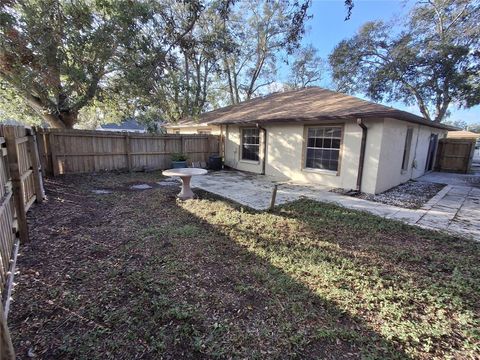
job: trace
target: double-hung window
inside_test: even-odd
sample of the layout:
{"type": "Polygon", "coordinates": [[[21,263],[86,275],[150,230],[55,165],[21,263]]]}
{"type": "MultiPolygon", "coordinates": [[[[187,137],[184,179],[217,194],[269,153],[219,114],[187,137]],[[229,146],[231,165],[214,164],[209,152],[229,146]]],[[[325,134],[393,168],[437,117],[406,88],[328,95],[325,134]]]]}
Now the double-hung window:
{"type": "Polygon", "coordinates": [[[243,128],[241,134],[241,159],[244,160],[259,161],[259,150],[260,146],[259,135],[259,128],[243,128]]]}
{"type": "Polygon", "coordinates": [[[305,164],[305,168],[318,169],[330,171],[338,171],[339,166],[342,129],[341,127],[309,127],[307,130],[307,138],[305,164]]]}

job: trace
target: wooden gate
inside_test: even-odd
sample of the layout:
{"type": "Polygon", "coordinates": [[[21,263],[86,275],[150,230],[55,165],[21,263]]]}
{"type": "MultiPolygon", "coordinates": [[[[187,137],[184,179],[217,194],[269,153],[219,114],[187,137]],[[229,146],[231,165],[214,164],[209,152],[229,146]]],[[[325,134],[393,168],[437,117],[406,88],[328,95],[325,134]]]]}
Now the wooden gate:
{"type": "Polygon", "coordinates": [[[468,173],[471,167],[475,146],[475,140],[469,139],[464,139],[446,138],[440,140],[437,155],[437,165],[436,169],[440,171],[465,173],[468,173]]]}

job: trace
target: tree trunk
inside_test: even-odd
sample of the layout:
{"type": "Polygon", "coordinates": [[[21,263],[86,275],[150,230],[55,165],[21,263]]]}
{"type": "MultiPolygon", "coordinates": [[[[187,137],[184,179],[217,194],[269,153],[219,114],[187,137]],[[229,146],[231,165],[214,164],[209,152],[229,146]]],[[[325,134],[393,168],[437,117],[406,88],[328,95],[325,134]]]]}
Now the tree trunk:
{"type": "Polygon", "coordinates": [[[185,96],[184,103],[184,109],[181,113],[190,113],[189,109],[190,103],[189,105],[190,87],[190,78],[189,61],[188,56],[186,52],[184,52],[185,70],[185,85],[184,98],[185,96]]]}
{"type": "Polygon", "coordinates": [[[228,60],[225,55],[224,60],[224,64],[225,72],[227,75],[228,85],[231,103],[231,104],[235,104],[236,103],[234,95],[234,92],[232,79],[230,67],[228,61],[228,60]]]}
{"type": "Polygon", "coordinates": [[[42,114],[43,117],[52,128],[59,128],[72,129],[77,122],[78,118],[78,111],[63,111],[58,114],[54,114],[46,113],[42,114]]]}

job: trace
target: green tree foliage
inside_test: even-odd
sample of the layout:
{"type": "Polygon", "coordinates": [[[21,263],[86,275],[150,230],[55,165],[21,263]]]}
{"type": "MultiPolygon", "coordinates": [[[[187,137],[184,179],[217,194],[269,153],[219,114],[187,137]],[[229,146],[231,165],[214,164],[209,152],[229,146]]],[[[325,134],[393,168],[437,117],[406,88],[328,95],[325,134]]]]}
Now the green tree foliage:
{"type": "Polygon", "coordinates": [[[234,104],[253,97],[259,89],[274,82],[277,69],[277,62],[283,51],[290,53],[297,48],[304,32],[304,22],[308,17],[305,6],[299,6],[298,2],[264,0],[253,2],[242,2],[232,13],[229,20],[225,25],[226,46],[222,66],[227,82],[227,91],[230,98],[230,102],[234,104]]]}
{"type": "Polygon", "coordinates": [[[118,77],[132,77],[135,73],[132,69],[141,68],[143,61],[150,61],[155,68],[163,68],[169,52],[192,27],[200,10],[200,5],[193,1],[182,7],[185,15],[179,20],[171,2],[115,0],[80,0],[76,1],[60,0],[10,0],[1,2],[0,9],[1,32],[0,55],[0,75],[30,107],[53,127],[71,127],[77,122],[79,111],[92,103],[94,99],[118,77]],[[137,53],[144,53],[148,49],[152,51],[148,58],[137,58],[137,53]]]}
{"type": "MultiPolygon", "coordinates": [[[[217,0],[205,1],[153,0],[5,0],[0,3],[0,77],[3,81],[0,90],[4,96],[0,115],[6,117],[27,105],[29,121],[43,121],[54,127],[71,127],[81,120],[83,127],[95,128],[100,123],[118,121],[127,116],[133,116],[149,125],[161,119],[173,121],[186,117],[195,117],[205,110],[250,98],[258,94],[259,89],[273,81],[279,59],[285,54],[291,54],[296,51],[303,36],[311,0],[259,0],[251,1],[217,0]],[[14,100],[9,106],[5,105],[7,97],[14,100]]],[[[347,0],[345,4],[349,14],[354,2],[347,0]]]]}
{"type": "Polygon", "coordinates": [[[13,120],[30,125],[42,125],[42,118],[38,114],[25,104],[12,87],[7,83],[0,80],[0,122],[11,120],[13,120]]]}
{"type": "MultiPolygon", "coordinates": [[[[225,2],[215,2],[203,8],[191,30],[186,34],[182,38],[166,59],[166,66],[162,68],[155,66],[148,59],[158,50],[147,48],[135,56],[145,59],[139,68],[140,71],[131,78],[124,79],[118,85],[123,94],[127,88],[126,98],[136,99],[136,108],[137,114],[144,119],[160,118],[172,122],[176,121],[181,118],[190,116],[195,117],[206,109],[210,102],[212,94],[211,88],[215,78],[219,75],[218,55],[222,52],[222,15],[225,2]]],[[[183,12],[177,4],[179,19],[183,12]]]]}
{"type": "Polygon", "coordinates": [[[480,103],[480,51],[479,47],[480,31],[480,6],[477,0],[430,0],[417,3],[399,33],[393,31],[391,25],[383,22],[371,22],[364,24],[355,36],[339,43],[329,58],[333,73],[333,78],[339,90],[353,93],[362,92],[374,100],[401,101],[408,105],[416,104],[424,117],[433,121],[440,122],[448,116],[448,110],[451,105],[469,107],[480,103]]]}
{"type": "Polygon", "coordinates": [[[463,130],[467,130],[468,127],[468,123],[466,121],[462,120],[452,120],[448,119],[450,120],[446,120],[442,123],[449,125],[459,128],[463,130]]]}
{"type": "Polygon", "coordinates": [[[301,48],[297,53],[291,66],[289,81],[289,85],[294,88],[303,88],[316,83],[322,79],[322,76],[325,70],[324,60],[318,55],[318,50],[311,45],[301,48]]]}
{"type": "Polygon", "coordinates": [[[468,125],[467,130],[477,133],[480,133],[480,123],[476,123],[468,125]]]}
{"type": "MultiPolygon", "coordinates": [[[[276,70],[276,62],[281,52],[294,51],[303,35],[309,1],[302,2],[285,0],[278,1],[259,0],[231,2],[219,1],[208,2],[204,7],[191,31],[183,38],[169,59],[167,68],[159,72],[155,69],[146,75],[134,75],[139,81],[129,81],[130,94],[126,98],[137,98],[137,112],[157,116],[167,121],[172,122],[188,117],[194,118],[206,110],[251,98],[262,87],[273,81],[276,70]]],[[[148,49],[142,56],[148,57],[152,52],[148,49]]]]}

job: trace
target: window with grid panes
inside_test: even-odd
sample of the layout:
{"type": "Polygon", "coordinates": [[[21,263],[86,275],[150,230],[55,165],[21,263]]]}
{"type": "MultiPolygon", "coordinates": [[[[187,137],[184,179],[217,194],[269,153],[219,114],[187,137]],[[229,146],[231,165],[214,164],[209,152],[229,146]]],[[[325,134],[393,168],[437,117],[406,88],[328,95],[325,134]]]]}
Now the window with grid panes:
{"type": "Polygon", "coordinates": [[[332,171],[338,171],[342,129],[341,127],[311,127],[307,129],[307,144],[305,162],[305,168],[318,169],[332,171]]]}
{"type": "Polygon", "coordinates": [[[242,160],[259,161],[259,150],[260,146],[259,135],[259,128],[242,128],[241,147],[241,156],[242,160]]]}

